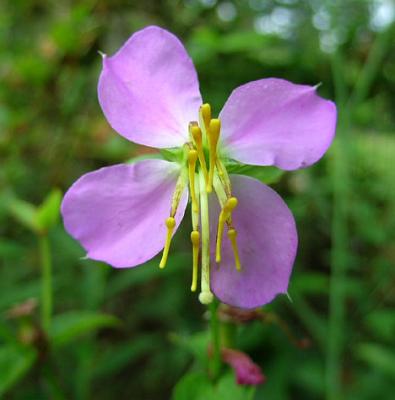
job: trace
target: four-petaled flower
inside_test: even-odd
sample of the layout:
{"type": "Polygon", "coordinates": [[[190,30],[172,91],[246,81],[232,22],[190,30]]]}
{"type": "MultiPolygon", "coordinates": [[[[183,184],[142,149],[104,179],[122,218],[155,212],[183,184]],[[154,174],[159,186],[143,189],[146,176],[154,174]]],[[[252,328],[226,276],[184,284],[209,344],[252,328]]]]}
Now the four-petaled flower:
{"type": "Polygon", "coordinates": [[[244,308],[253,308],[269,302],[278,294],[286,292],[297,249],[297,234],[292,214],[278,194],[255,178],[227,174],[228,161],[264,166],[275,166],[285,170],[292,170],[307,166],[319,160],[331,144],[335,132],[336,108],[334,104],[317,96],[315,87],[294,84],[280,79],[261,79],[238,87],[230,95],[217,119],[212,118],[210,104],[203,104],[195,68],[184,47],[174,35],[158,27],[150,26],[134,34],[114,56],[103,55],[103,67],[98,86],[99,101],[107,120],[118,133],[136,143],[162,149],[179,148],[173,161],[154,159],[103,168],[83,176],[66,193],[61,207],[66,230],[86,248],[88,258],[106,262],[117,268],[132,267],[143,263],[163,250],[160,268],[166,266],[171,240],[183,217],[190,198],[192,215],[192,291],[197,290],[198,264],[201,259],[201,284],[200,301],[206,304],[212,301],[213,293],[224,303],[244,308]]]}

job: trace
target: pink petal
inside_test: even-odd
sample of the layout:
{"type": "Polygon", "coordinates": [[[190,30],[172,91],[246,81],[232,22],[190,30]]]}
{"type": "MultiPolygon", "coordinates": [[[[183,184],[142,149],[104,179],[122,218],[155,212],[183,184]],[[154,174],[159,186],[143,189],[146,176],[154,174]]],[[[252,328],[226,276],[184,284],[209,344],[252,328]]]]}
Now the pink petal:
{"type": "Polygon", "coordinates": [[[223,348],[221,351],[222,358],[224,362],[230,365],[235,371],[237,384],[242,385],[251,385],[255,386],[264,383],[266,379],[262,372],[261,368],[256,364],[253,361],[248,355],[240,351],[228,348],[223,348]]]}
{"type": "MultiPolygon", "coordinates": [[[[153,257],[164,248],[166,234],[165,219],[169,216],[172,198],[179,172],[179,165],[162,160],[144,160],[131,165],[124,164],[107,167],[85,175],[75,182],[65,195],[61,209],[66,229],[75,239],[79,241],[87,252],[88,258],[103,261],[117,268],[130,267],[143,263],[153,257]]],[[[187,203],[188,193],[185,189],[176,216],[176,230],[183,217],[187,203]]]]}
{"type": "Polygon", "coordinates": [[[150,26],[132,35],[119,51],[111,57],[103,56],[103,68],[100,78],[98,88],[99,101],[107,120],[116,131],[128,139],[137,143],[158,148],[175,147],[182,145],[188,138],[188,122],[198,119],[198,109],[202,103],[196,71],[193,64],[184,47],[177,37],[165,30],[155,26],[150,26]]]}
{"type": "MultiPolygon", "coordinates": [[[[232,215],[232,221],[238,233],[237,241],[242,269],[239,273],[236,268],[230,242],[225,232],[223,237],[222,250],[222,259],[220,264],[213,263],[211,270],[211,287],[216,296],[223,302],[232,306],[249,309],[261,306],[272,301],[275,296],[280,293],[286,293],[292,268],[296,254],[297,244],[297,233],[294,219],[292,213],[278,194],[270,188],[253,178],[232,174],[231,179],[233,195],[237,197],[239,201],[237,206],[232,215]]],[[[211,237],[216,237],[216,222],[220,211],[218,202],[212,200],[210,205],[211,237]]],[[[212,243],[212,256],[215,261],[215,243],[212,243]]]]}
{"type": "Polygon", "coordinates": [[[305,167],[318,161],[324,154],[334,138],[336,122],[336,107],[333,102],[320,98],[316,93],[316,88],[311,86],[299,85],[280,79],[269,78],[248,83],[235,89],[226,102],[220,114],[222,125],[223,146],[227,155],[232,158],[243,163],[268,166],[273,165],[285,170],[291,170],[305,167]]]}

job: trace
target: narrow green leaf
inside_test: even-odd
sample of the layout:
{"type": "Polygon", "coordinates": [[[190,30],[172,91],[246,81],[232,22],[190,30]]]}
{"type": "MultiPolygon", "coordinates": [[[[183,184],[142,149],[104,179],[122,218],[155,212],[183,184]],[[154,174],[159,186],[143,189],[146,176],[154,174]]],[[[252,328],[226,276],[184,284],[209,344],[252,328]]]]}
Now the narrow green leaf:
{"type": "Polygon", "coordinates": [[[270,184],[278,182],[281,178],[284,173],[284,171],[272,166],[259,166],[247,165],[236,163],[231,163],[226,165],[228,173],[246,175],[257,179],[266,184],[270,184]]]}
{"type": "Polygon", "coordinates": [[[60,208],[62,197],[62,192],[58,189],[53,189],[45,199],[39,207],[37,211],[37,222],[42,230],[47,230],[54,226],[58,222],[60,213],[60,208]]]}
{"type": "Polygon", "coordinates": [[[374,343],[361,343],[357,348],[356,352],[359,358],[366,362],[374,369],[390,375],[395,378],[395,352],[391,349],[385,347],[381,345],[374,343]]]}
{"type": "Polygon", "coordinates": [[[53,318],[51,326],[49,330],[49,338],[53,346],[61,346],[70,343],[82,335],[93,332],[106,327],[115,327],[120,325],[120,320],[111,315],[98,313],[79,311],[70,312],[59,315],[53,318]]]}
{"type": "Polygon", "coordinates": [[[38,224],[37,217],[37,208],[33,205],[25,201],[17,199],[12,199],[9,204],[9,211],[14,218],[21,224],[35,233],[39,233],[40,229],[40,225],[38,224]]]}
{"type": "Polygon", "coordinates": [[[31,348],[20,347],[15,345],[8,345],[0,348],[0,396],[4,394],[7,390],[11,389],[14,385],[20,381],[33,365],[37,357],[37,353],[31,348]]]}
{"type": "Polygon", "coordinates": [[[203,400],[204,397],[207,391],[212,391],[212,385],[206,374],[199,372],[189,372],[184,375],[176,385],[173,391],[172,400],[203,400]]]}

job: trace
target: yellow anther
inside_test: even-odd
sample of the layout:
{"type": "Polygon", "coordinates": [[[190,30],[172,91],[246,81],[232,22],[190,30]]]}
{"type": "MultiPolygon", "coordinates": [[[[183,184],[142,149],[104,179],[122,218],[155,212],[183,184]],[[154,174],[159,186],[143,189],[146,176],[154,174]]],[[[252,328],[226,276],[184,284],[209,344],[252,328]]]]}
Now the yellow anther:
{"type": "Polygon", "coordinates": [[[238,249],[236,239],[237,235],[237,231],[233,228],[230,228],[228,231],[228,236],[231,242],[232,249],[233,249],[235,264],[237,271],[241,271],[241,267],[238,249]]]}
{"type": "Polygon", "coordinates": [[[230,197],[225,204],[223,208],[223,212],[227,215],[223,217],[226,219],[230,216],[230,215],[234,208],[237,206],[238,202],[237,198],[235,197],[230,197]]]}
{"type": "Polygon", "coordinates": [[[209,173],[207,187],[207,192],[211,193],[212,189],[214,171],[216,163],[217,155],[217,146],[220,133],[221,124],[219,119],[212,119],[209,124],[209,128],[207,132],[208,141],[209,149],[209,159],[210,163],[209,168],[209,173]]]}
{"type": "Polygon", "coordinates": [[[204,153],[203,151],[202,132],[200,128],[196,122],[191,122],[189,125],[189,131],[195,143],[199,160],[204,176],[206,183],[208,180],[208,174],[204,153]]]}
{"type": "Polygon", "coordinates": [[[176,223],[174,218],[172,217],[168,217],[165,222],[165,224],[167,228],[167,234],[166,241],[163,252],[161,261],[160,262],[159,266],[162,270],[166,265],[169,251],[173,232],[176,223]]]}
{"type": "Polygon", "coordinates": [[[198,152],[195,150],[189,150],[188,155],[188,162],[189,182],[190,190],[192,203],[192,207],[194,212],[198,212],[198,204],[196,196],[195,187],[195,173],[196,163],[198,156],[198,152]]]}
{"type": "Polygon", "coordinates": [[[193,253],[193,270],[192,279],[191,292],[195,292],[197,288],[198,272],[198,259],[199,253],[200,235],[198,231],[192,231],[191,234],[191,238],[193,253]]]}
{"type": "Polygon", "coordinates": [[[210,104],[206,103],[202,105],[199,110],[199,120],[200,124],[204,129],[205,133],[209,129],[209,125],[211,120],[211,108],[210,104]]]}
{"type": "Polygon", "coordinates": [[[217,236],[216,249],[216,261],[218,264],[221,260],[221,251],[222,239],[224,228],[225,223],[228,219],[230,224],[231,220],[231,214],[234,209],[237,205],[238,201],[236,197],[230,197],[226,202],[223,208],[220,213],[219,217],[218,226],[217,236]]]}

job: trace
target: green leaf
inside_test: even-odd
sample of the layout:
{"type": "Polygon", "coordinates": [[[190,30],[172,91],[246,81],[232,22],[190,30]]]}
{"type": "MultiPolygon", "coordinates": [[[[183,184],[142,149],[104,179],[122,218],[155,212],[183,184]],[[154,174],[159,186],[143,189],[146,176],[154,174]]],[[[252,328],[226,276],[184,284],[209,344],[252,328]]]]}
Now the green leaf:
{"type": "Polygon", "coordinates": [[[328,293],[329,285],[329,280],[328,276],[321,273],[311,272],[306,272],[294,277],[291,284],[290,289],[291,298],[293,293],[294,292],[305,295],[308,294],[319,294],[328,293]]]}
{"type": "Polygon", "coordinates": [[[266,184],[270,184],[278,182],[284,173],[285,172],[275,167],[268,166],[268,167],[257,166],[240,164],[231,162],[231,163],[226,165],[228,173],[236,174],[245,175],[255,178],[266,184]]]}
{"type": "Polygon", "coordinates": [[[373,343],[363,343],[358,346],[356,351],[359,358],[363,360],[369,364],[375,370],[379,370],[384,373],[388,374],[395,378],[395,352],[391,349],[385,347],[381,345],[373,343]]]}
{"type": "Polygon", "coordinates": [[[208,356],[207,354],[207,350],[209,346],[210,336],[209,332],[203,331],[204,332],[199,332],[192,335],[185,335],[171,334],[170,339],[177,345],[181,347],[185,350],[191,353],[196,360],[200,362],[203,366],[207,365],[207,360],[208,356]]]}
{"type": "Polygon", "coordinates": [[[220,399],[239,400],[244,400],[250,398],[249,394],[250,394],[251,390],[255,390],[255,388],[242,386],[237,384],[233,373],[229,372],[222,377],[221,378],[214,389],[214,396],[212,396],[212,400],[220,399]]]}
{"type": "Polygon", "coordinates": [[[49,338],[53,346],[61,346],[69,343],[73,341],[83,334],[91,333],[105,327],[115,327],[120,325],[120,320],[113,316],[107,314],[79,311],[74,312],[70,312],[59,315],[53,318],[52,324],[49,330],[49,338]]]}
{"type": "Polygon", "coordinates": [[[211,382],[206,374],[202,372],[189,372],[182,377],[173,390],[172,400],[216,400],[220,399],[233,400],[245,400],[251,398],[251,392],[256,390],[254,388],[238,385],[232,372],[226,373],[215,385],[211,382]]]}
{"type": "Polygon", "coordinates": [[[147,355],[148,357],[156,347],[152,343],[160,343],[160,339],[159,334],[146,334],[146,335],[135,338],[129,342],[117,344],[108,348],[103,350],[95,363],[95,368],[93,373],[95,377],[107,377],[122,370],[125,366],[130,365],[140,357],[147,355]]]}
{"type": "Polygon", "coordinates": [[[20,347],[15,345],[9,345],[0,348],[0,396],[4,394],[7,390],[11,389],[14,385],[20,381],[33,365],[37,357],[37,353],[31,348],[20,347]]]}
{"type": "Polygon", "coordinates": [[[40,233],[40,226],[37,220],[37,208],[33,205],[25,201],[13,198],[9,204],[9,211],[17,221],[27,228],[36,233],[40,233]]]}
{"type": "Polygon", "coordinates": [[[207,393],[207,392],[212,390],[212,385],[206,374],[199,372],[189,372],[183,376],[174,388],[172,396],[172,400],[203,400],[207,393]]]}
{"type": "Polygon", "coordinates": [[[58,189],[53,189],[38,208],[37,213],[36,219],[39,226],[42,230],[47,230],[56,225],[59,219],[60,212],[60,208],[62,197],[62,192],[58,189]]]}
{"type": "Polygon", "coordinates": [[[381,339],[392,341],[395,335],[395,312],[391,309],[384,309],[380,310],[375,310],[375,312],[368,315],[366,319],[367,324],[371,331],[381,339]]]}

